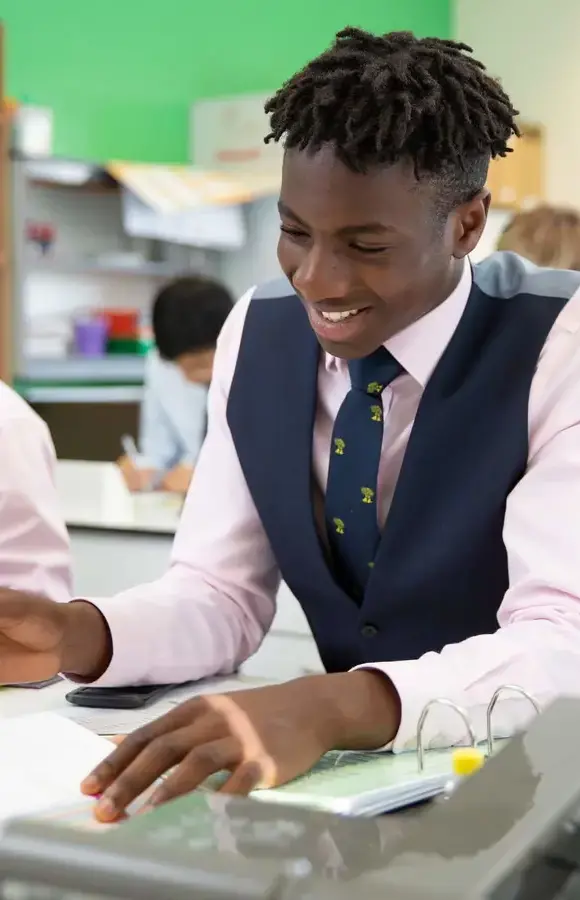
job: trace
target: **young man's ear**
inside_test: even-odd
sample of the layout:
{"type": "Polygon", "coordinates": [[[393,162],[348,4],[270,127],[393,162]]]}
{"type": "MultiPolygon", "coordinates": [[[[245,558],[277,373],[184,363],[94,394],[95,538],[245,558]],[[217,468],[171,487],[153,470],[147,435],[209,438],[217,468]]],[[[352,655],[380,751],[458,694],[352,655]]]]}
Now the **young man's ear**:
{"type": "Polygon", "coordinates": [[[472,252],[478,244],[486,225],[491,199],[491,195],[488,189],[484,187],[474,198],[458,207],[455,214],[454,229],[454,256],[459,259],[463,258],[472,252]]]}

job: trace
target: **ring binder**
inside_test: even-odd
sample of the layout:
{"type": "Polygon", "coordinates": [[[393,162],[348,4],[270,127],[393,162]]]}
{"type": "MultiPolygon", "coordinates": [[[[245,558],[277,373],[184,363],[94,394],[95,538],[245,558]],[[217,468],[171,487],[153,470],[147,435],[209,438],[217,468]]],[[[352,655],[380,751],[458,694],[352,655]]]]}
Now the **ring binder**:
{"type": "Polygon", "coordinates": [[[504,691],[510,691],[519,694],[529,701],[538,715],[541,711],[541,707],[535,698],[523,688],[517,685],[505,684],[498,687],[493,694],[487,708],[486,717],[487,739],[487,756],[491,758],[493,751],[492,715],[496,704],[499,698],[504,691]]]}
{"type": "Polygon", "coordinates": [[[445,698],[436,698],[428,702],[423,709],[419,718],[417,728],[417,754],[419,771],[422,772],[424,768],[423,730],[425,721],[429,712],[433,706],[438,705],[445,706],[452,709],[460,715],[464,723],[470,739],[470,745],[476,747],[476,738],[474,729],[471,721],[467,713],[463,708],[452,701],[445,698]]]}

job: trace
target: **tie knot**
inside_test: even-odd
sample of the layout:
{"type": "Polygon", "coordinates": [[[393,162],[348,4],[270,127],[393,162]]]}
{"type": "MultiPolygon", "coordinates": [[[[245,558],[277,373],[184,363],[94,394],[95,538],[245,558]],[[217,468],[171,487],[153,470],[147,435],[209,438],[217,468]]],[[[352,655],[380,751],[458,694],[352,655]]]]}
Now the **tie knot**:
{"type": "Polygon", "coordinates": [[[360,359],[351,360],[348,364],[352,387],[368,394],[378,396],[397,377],[404,372],[403,367],[386,348],[381,346],[375,352],[368,356],[360,359]]]}

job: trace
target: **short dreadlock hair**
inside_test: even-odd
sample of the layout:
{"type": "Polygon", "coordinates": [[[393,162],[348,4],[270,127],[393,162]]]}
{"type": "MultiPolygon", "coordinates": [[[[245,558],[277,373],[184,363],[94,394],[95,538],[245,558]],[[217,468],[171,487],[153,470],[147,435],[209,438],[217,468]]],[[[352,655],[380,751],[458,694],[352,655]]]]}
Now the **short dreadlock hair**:
{"type": "Polygon", "coordinates": [[[454,207],[473,198],[485,185],[490,159],[512,152],[507,141],[519,132],[515,119],[518,114],[498,81],[490,76],[482,63],[470,56],[472,48],[465,44],[436,38],[417,38],[410,32],[394,32],[379,36],[349,26],[337,34],[334,44],[290,79],[264,105],[270,117],[271,132],[265,138],[266,143],[283,139],[285,147],[313,153],[330,144],[339,159],[352,171],[364,173],[373,168],[406,162],[413,166],[415,178],[437,182],[437,212],[445,218],[454,207]]]}

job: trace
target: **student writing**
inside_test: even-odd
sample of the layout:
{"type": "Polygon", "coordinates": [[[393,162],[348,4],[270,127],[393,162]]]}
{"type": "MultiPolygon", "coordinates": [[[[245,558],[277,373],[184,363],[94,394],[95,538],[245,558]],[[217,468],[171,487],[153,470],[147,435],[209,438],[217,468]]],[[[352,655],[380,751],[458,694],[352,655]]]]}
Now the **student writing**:
{"type": "Polygon", "coordinates": [[[205,435],[207,420],[207,391],[211,378],[217,338],[232,307],[232,298],[224,286],[210,279],[199,276],[190,276],[175,280],[162,289],[154,301],[152,316],[155,348],[149,355],[146,366],[139,439],[140,454],[136,459],[126,455],[118,461],[129,489],[136,491],[143,490],[155,485],[170,491],[186,493],[205,435]]]}

